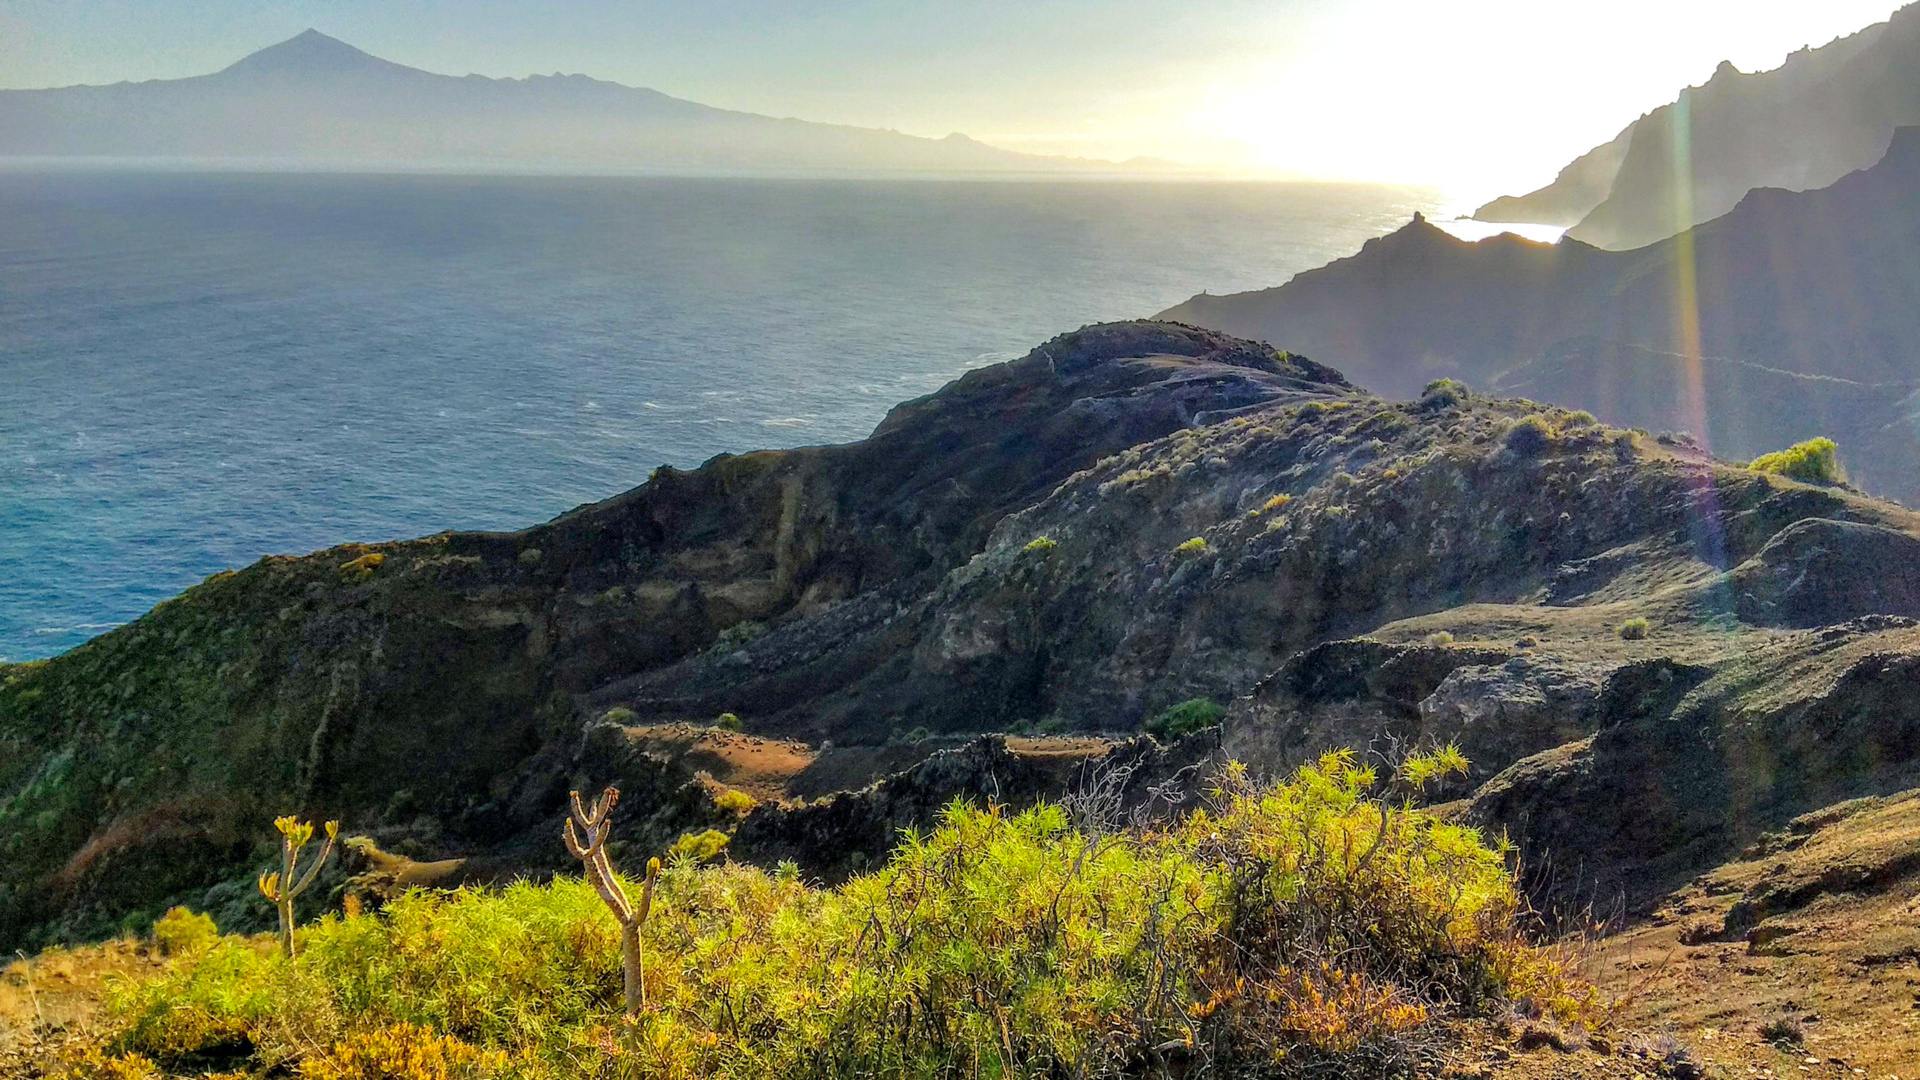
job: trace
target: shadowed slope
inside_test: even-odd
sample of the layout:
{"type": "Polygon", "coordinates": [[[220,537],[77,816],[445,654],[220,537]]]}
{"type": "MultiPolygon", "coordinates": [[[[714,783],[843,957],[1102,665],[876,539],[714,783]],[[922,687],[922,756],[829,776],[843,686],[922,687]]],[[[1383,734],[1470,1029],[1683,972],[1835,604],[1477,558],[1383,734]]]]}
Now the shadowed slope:
{"type": "Polygon", "coordinates": [[[1422,221],[1368,244],[1359,254],[1260,293],[1194,297],[1163,316],[1289,343],[1339,362],[1360,382],[1390,396],[1412,396],[1430,379],[1453,376],[1492,390],[1589,409],[1612,423],[1695,432],[1718,452],[1745,459],[1818,434],[1837,438],[1857,479],[1871,489],[1909,500],[1920,498],[1919,374],[1912,365],[1920,340],[1920,129],[1905,129],[1879,163],[1818,192],[1754,191],[1731,214],[1636,252],[1605,252],[1572,240],[1548,247],[1508,235],[1465,243],[1422,221]]]}

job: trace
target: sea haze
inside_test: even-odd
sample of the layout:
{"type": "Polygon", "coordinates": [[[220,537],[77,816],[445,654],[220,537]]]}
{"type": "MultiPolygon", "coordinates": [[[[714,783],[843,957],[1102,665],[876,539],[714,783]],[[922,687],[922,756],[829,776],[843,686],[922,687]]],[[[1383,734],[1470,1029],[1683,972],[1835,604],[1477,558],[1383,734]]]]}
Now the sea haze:
{"type": "Polygon", "coordinates": [[[932,391],[968,368],[1021,354],[1049,336],[1087,323],[1154,312],[1196,293],[1265,287],[1353,250],[1439,202],[1434,192],[1384,187],[1284,184],[730,180],[21,171],[0,174],[0,649],[14,662],[63,652],[213,573],[268,555],[459,529],[515,529],[637,485],[660,463],[689,467],[721,452],[860,439],[896,402],[932,391]]]}

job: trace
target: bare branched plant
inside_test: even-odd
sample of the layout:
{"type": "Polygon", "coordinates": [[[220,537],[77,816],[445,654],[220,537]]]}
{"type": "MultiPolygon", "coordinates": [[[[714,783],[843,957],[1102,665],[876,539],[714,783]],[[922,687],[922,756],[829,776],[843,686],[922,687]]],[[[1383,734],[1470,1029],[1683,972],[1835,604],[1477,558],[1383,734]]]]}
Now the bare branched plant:
{"type": "Polygon", "coordinates": [[[605,850],[611,828],[610,815],[619,797],[618,789],[609,785],[590,807],[583,805],[578,791],[570,792],[571,815],[564,824],[563,838],[570,853],[582,862],[587,876],[621,927],[625,1011],[630,1015],[645,1009],[644,967],[640,931],[649,914],[660,865],[658,858],[650,859],[638,906],[632,903],[615,875],[605,850]]]}
{"type": "Polygon", "coordinates": [[[317,858],[307,868],[305,874],[295,877],[300,852],[313,838],[314,824],[301,822],[294,815],[277,818],[274,825],[282,836],[283,870],[263,873],[258,882],[259,890],[276,908],[279,914],[280,934],[283,955],[290,959],[295,955],[294,930],[295,921],[294,900],[310,886],[331,853],[338,833],[338,821],[330,821],[325,824],[326,841],[317,858]]]}
{"type": "Polygon", "coordinates": [[[28,957],[24,950],[17,950],[15,955],[19,957],[26,989],[34,1009],[36,1021],[35,1031],[47,1027],[47,1022],[35,986],[33,977],[34,969],[34,959],[28,957]]]}
{"type": "Polygon", "coordinates": [[[1188,764],[1156,783],[1143,784],[1136,793],[1135,782],[1146,762],[1138,759],[1116,765],[1098,761],[1082,769],[1071,789],[1059,801],[1075,829],[1087,837],[1098,839],[1120,834],[1139,834],[1155,823],[1169,819],[1186,801],[1201,763],[1188,764]]]}

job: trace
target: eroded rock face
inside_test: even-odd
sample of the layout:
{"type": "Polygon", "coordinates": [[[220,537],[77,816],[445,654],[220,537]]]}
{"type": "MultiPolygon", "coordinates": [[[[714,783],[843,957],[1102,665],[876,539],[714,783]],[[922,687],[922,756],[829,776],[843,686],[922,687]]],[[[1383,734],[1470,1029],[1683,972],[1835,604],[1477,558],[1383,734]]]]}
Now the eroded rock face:
{"type": "Polygon", "coordinates": [[[1899,530],[1866,523],[1814,518],[1798,521],[1776,533],[1756,555],[1730,575],[1742,620],[1753,624],[1798,627],[1825,626],[1868,615],[1920,616],[1920,539],[1899,530]]]}
{"type": "MultiPolygon", "coordinates": [[[[454,856],[484,880],[565,866],[553,832],[566,790],[620,783],[623,858],[641,861],[683,829],[736,826],[714,807],[702,759],[640,729],[737,713],[752,734],[875,748],[917,730],[954,739],[1042,722],[1127,736],[1166,707],[1198,696],[1233,705],[1225,728],[1180,753],[1280,771],[1334,746],[1370,751],[1456,740],[1476,762],[1455,795],[1478,821],[1510,830],[1535,855],[1628,878],[1674,872],[1826,802],[1914,784],[1920,644],[1904,576],[1866,572],[1920,544],[1920,518],[1893,505],[1715,464],[1698,453],[1522,401],[1381,402],[1319,365],[1207,331],[1151,322],[1087,328],[896,409],[869,440],[847,446],[722,457],[518,534],[463,534],[265,562],[201,585],[137,622],[50,662],[0,671],[0,938],[85,931],[246,873],[268,818],[290,810],[342,818],[423,862],[454,856]],[[166,876],[114,869],[166,864],[166,876]]],[[[1024,800],[1066,791],[1080,774],[1058,762],[980,744],[853,795],[787,806],[771,796],[736,825],[740,857],[797,859],[818,875],[844,873],[956,795],[1024,800]]]]}

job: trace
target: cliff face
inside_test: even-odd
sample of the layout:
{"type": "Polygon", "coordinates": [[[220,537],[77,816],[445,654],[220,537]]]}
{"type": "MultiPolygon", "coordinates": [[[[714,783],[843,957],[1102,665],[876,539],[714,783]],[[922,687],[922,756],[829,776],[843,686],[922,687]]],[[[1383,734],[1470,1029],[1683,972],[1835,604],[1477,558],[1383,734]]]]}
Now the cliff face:
{"type": "Polygon", "coordinates": [[[1535,404],[1442,397],[1396,405],[1360,392],[1330,369],[1209,331],[1143,322],[1088,328],[900,407],[862,444],[721,458],[519,534],[457,535],[278,560],[208,581],[133,624],[54,660],[0,671],[0,935],[10,941],[99,930],[182,898],[201,906],[239,903],[269,817],[288,811],[335,816],[483,880],[559,866],[552,826],[567,788],[620,782],[626,862],[641,860],[687,828],[736,827],[696,768],[814,752],[752,736],[831,740],[840,761],[918,728],[964,736],[1045,722],[1126,736],[1167,705],[1198,696],[1234,703],[1225,728],[1164,752],[1143,743],[1031,748],[993,741],[929,758],[875,787],[798,807],[765,798],[734,834],[740,857],[800,859],[819,874],[841,873],[954,794],[1029,799],[1123,767],[1135,787],[1228,754],[1277,770],[1330,746],[1380,747],[1380,737],[1458,739],[1476,759],[1467,812],[1630,882],[1663,880],[1821,802],[1913,784],[1920,719],[1905,702],[1920,647],[1920,581],[1875,574],[1920,546],[1920,517],[1854,493],[1770,478],[1535,404]],[[724,710],[742,716],[751,736],[697,740],[669,722],[707,723],[724,710]],[[1645,638],[1617,633],[1628,618],[1649,620],[1645,638]]]}
{"type": "Polygon", "coordinates": [[[1475,213],[1480,220],[1572,224],[1572,238],[1617,251],[1649,244],[1728,212],[1752,189],[1774,187],[1800,191],[1822,187],[1879,159],[1896,127],[1920,122],[1920,10],[1909,6],[1887,21],[1821,47],[1795,53],[1777,70],[1746,74],[1723,62],[1706,84],[1684,90],[1676,101],[1640,118],[1612,141],[1574,162],[1550,186],[1524,196],[1497,199],[1475,213]]]}
{"type": "Polygon", "coordinates": [[[1411,396],[1432,378],[1456,377],[1494,390],[1591,410],[1613,424],[1694,432],[1726,456],[1747,458],[1820,433],[1840,440],[1856,478],[1868,488],[1907,500],[1920,499],[1920,440],[1910,419],[1920,387],[1910,360],[1920,349],[1920,270],[1910,256],[1920,237],[1920,129],[1904,129],[1879,163],[1819,191],[1755,190],[1732,213],[1673,238],[1632,252],[1606,252],[1575,241],[1540,246],[1508,235],[1467,244],[1422,221],[1369,244],[1356,256],[1298,276],[1281,288],[1223,297],[1198,296],[1163,315],[1236,333],[1288,341],[1317,355],[1337,357],[1357,381],[1390,396],[1411,396]]]}

